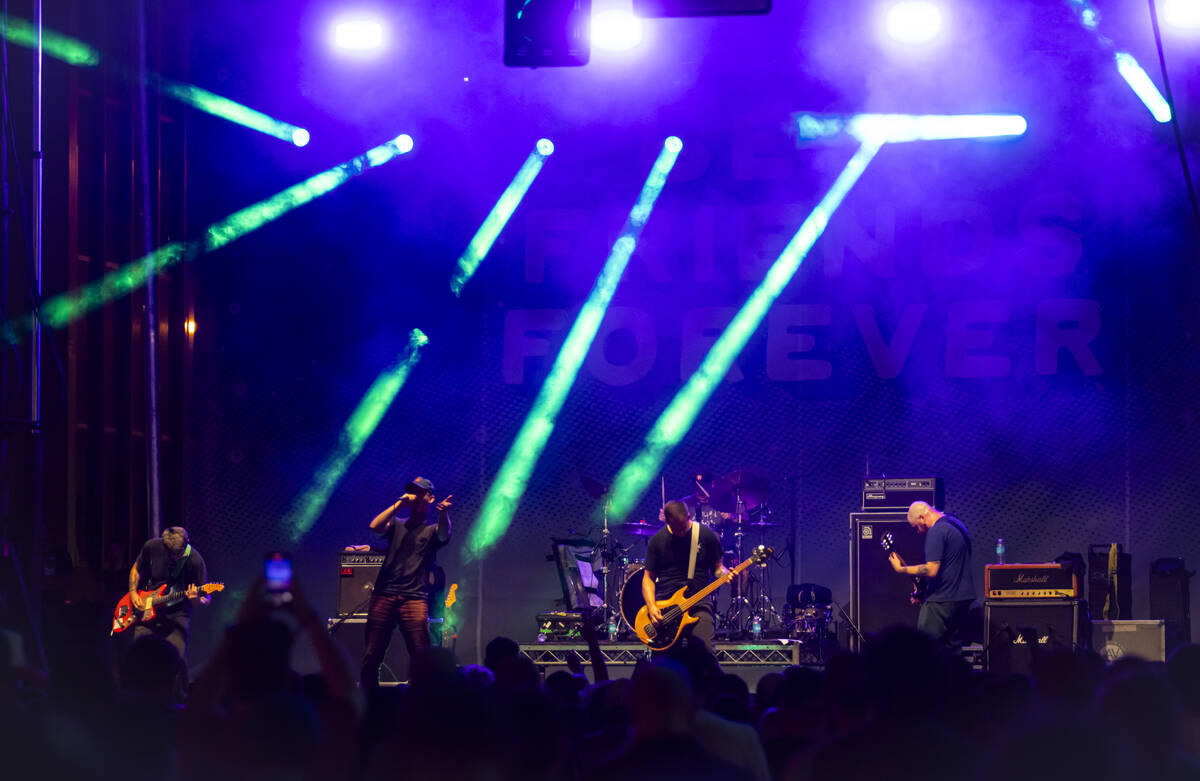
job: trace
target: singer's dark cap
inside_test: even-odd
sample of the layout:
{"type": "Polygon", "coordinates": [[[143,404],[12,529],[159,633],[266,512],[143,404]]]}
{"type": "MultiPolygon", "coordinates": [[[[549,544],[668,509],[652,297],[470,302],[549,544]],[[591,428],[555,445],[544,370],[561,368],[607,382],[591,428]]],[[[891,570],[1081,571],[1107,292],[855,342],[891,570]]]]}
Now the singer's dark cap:
{"type": "Polygon", "coordinates": [[[434,492],[434,487],[431,481],[426,478],[421,477],[417,477],[406,485],[405,490],[411,493],[417,494],[434,492]]]}

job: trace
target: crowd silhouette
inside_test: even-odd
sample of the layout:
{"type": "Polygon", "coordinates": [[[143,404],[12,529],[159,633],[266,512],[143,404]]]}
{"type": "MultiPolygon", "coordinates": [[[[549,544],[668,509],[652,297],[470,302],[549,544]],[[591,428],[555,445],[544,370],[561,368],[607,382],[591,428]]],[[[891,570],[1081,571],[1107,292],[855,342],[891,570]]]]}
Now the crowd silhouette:
{"type": "Polygon", "coordinates": [[[1163,665],[1128,657],[1109,666],[1092,651],[1048,647],[1033,655],[1031,676],[974,672],[962,658],[943,655],[931,639],[910,628],[893,628],[870,642],[863,653],[834,655],[821,669],[793,667],[763,676],[752,691],[700,645],[638,665],[629,679],[611,679],[602,663],[589,670],[572,658],[570,671],[543,672],[507,637],[489,642],[483,665],[459,665],[448,651],[436,648],[413,659],[407,685],[381,688],[365,698],[346,660],[300,592],[286,610],[271,609],[253,590],[217,648],[189,686],[177,650],[159,637],[145,636],[118,654],[106,634],[104,613],[85,606],[69,607],[45,638],[49,676],[19,668],[0,642],[0,713],[5,778],[147,778],[191,781],[301,779],[484,781],[598,781],[602,779],[801,781],[972,779],[1038,779],[1103,781],[1200,778],[1200,646],[1182,646],[1163,665]],[[302,676],[291,668],[292,646],[302,636],[313,644],[321,672],[302,676]]]}

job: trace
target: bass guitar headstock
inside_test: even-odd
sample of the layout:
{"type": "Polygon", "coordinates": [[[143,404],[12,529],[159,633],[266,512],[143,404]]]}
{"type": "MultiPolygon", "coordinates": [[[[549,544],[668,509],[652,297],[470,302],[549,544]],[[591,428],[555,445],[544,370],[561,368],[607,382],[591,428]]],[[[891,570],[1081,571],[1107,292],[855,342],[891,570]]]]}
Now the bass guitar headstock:
{"type": "Polygon", "coordinates": [[[767,561],[774,553],[773,548],[764,545],[760,545],[755,547],[751,555],[754,564],[761,564],[767,561]]]}

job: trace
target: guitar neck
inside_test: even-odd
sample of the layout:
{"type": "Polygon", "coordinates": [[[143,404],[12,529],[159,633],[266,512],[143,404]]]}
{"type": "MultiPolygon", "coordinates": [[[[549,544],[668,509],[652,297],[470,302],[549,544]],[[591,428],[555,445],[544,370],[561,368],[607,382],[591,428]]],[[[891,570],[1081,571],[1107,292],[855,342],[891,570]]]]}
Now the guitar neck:
{"type": "Polygon", "coordinates": [[[167,604],[177,601],[181,598],[186,597],[186,592],[177,590],[169,590],[166,594],[156,597],[150,598],[150,605],[155,606],[167,604]]]}
{"type": "Polygon", "coordinates": [[[718,578],[713,581],[694,595],[683,602],[679,606],[681,610],[686,611],[726,583],[730,582],[736,576],[753,563],[754,557],[752,556],[735,567],[725,575],[718,578]]]}

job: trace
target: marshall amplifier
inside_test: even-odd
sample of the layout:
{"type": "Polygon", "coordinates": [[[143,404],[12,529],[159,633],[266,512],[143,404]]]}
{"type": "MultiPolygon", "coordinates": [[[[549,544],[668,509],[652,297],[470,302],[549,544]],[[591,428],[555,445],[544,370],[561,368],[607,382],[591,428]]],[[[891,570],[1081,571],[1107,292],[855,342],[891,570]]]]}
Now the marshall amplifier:
{"type": "Polygon", "coordinates": [[[1081,597],[1077,574],[1060,563],[1040,563],[1036,564],[989,564],[985,566],[985,593],[987,599],[1076,599],[1081,597]]]}
{"type": "Polygon", "coordinates": [[[862,483],[862,511],[887,511],[906,510],[913,502],[923,501],[938,509],[944,508],[944,484],[942,479],[937,477],[896,477],[864,477],[862,483]]]}
{"type": "Polygon", "coordinates": [[[1040,650],[1061,649],[1074,649],[1086,646],[1086,625],[1087,609],[1082,600],[1074,599],[993,600],[988,598],[984,604],[986,634],[984,638],[985,665],[988,671],[997,673],[1031,675],[1034,658],[1040,650]]]}
{"type": "Polygon", "coordinates": [[[354,615],[365,615],[366,605],[385,557],[382,553],[342,551],[339,555],[339,574],[337,586],[336,616],[354,615]]]}

